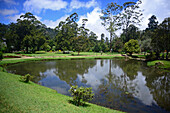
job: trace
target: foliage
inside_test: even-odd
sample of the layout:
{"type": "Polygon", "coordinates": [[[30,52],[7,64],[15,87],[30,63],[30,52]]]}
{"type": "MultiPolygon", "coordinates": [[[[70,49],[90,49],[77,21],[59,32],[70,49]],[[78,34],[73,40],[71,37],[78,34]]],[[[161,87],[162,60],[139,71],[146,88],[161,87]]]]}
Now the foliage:
{"type": "Polygon", "coordinates": [[[157,28],[152,34],[152,40],[151,42],[153,49],[157,54],[157,59],[159,59],[160,53],[165,51],[166,49],[166,59],[168,59],[168,54],[170,50],[170,28],[169,30],[170,26],[170,17],[166,18],[164,20],[157,28]]]}
{"type": "Polygon", "coordinates": [[[124,48],[126,52],[130,54],[131,57],[132,53],[135,53],[133,52],[138,53],[140,50],[139,45],[137,40],[132,39],[130,40],[124,44],[124,48]]]}
{"type": "Polygon", "coordinates": [[[156,54],[155,52],[151,52],[150,54],[146,56],[146,60],[150,61],[155,60],[157,59],[156,54]]]}
{"type": "Polygon", "coordinates": [[[142,52],[146,52],[151,50],[152,49],[151,46],[151,38],[148,38],[142,41],[139,41],[139,44],[142,52]]]}
{"type": "Polygon", "coordinates": [[[0,51],[0,62],[3,58],[3,53],[4,52],[0,51]]]}
{"type": "Polygon", "coordinates": [[[120,38],[116,38],[113,43],[113,51],[118,52],[120,53],[123,49],[123,43],[121,39],[120,38]]]}
{"type": "Polygon", "coordinates": [[[147,20],[149,20],[148,27],[146,30],[150,30],[153,31],[158,27],[158,23],[157,19],[155,15],[153,15],[147,20]]]}
{"type": "Polygon", "coordinates": [[[47,52],[43,51],[35,51],[35,54],[45,54],[47,52]]]}
{"type": "Polygon", "coordinates": [[[94,51],[97,52],[99,52],[101,49],[100,45],[98,44],[97,43],[94,47],[94,51]]]}
{"type": "Polygon", "coordinates": [[[120,16],[116,16],[122,11],[122,8],[124,8],[116,3],[111,2],[111,3],[108,4],[106,9],[104,10],[102,10],[102,14],[104,15],[100,16],[100,18],[103,22],[102,21],[102,25],[104,25],[110,34],[110,50],[112,46],[112,44],[111,44],[114,34],[115,36],[115,31],[116,31],[120,28],[118,19],[119,17],[120,16]]]}
{"type": "Polygon", "coordinates": [[[26,74],[26,75],[20,77],[20,80],[26,83],[28,83],[32,77],[30,74],[26,74]]]}
{"type": "Polygon", "coordinates": [[[83,36],[80,36],[73,38],[73,47],[77,52],[78,50],[78,56],[80,52],[84,50],[85,50],[85,47],[86,49],[88,39],[83,36]]]}
{"type": "Polygon", "coordinates": [[[127,28],[132,24],[134,24],[141,25],[139,24],[142,19],[142,17],[140,17],[144,14],[142,14],[142,10],[137,10],[141,7],[138,6],[143,2],[141,0],[137,0],[139,1],[135,3],[136,2],[125,2],[122,7],[123,7],[124,11],[121,12],[119,16],[121,17],[119,17],[122,29],[126,31],[124,32],[127,32],[127,28]]]}
{"type": "Polygon", "coordinates": [[[78,106],[82,104],[82,101],[85,101],[83,102],[87,101],[92,100],[92,99],[94,95],[92,92],[92,88],[88,88],[80,87],[78,89],[78,86],[72,86],[69,91],[71,93],[73,97],[73,101],[74,101],[77,106],[78,104],[78,106]]]}
{"type": "Polygon", "coordinates": [[[136,39],[134,40],[139,39],[140,35],[139,28],[132,24],[130,25],[129,26],[129,27],[125,29],[123,29],[123,33],[121,35],[121,39],[123,42],[124,43],[128,42],[130,39],[136,39]]]}

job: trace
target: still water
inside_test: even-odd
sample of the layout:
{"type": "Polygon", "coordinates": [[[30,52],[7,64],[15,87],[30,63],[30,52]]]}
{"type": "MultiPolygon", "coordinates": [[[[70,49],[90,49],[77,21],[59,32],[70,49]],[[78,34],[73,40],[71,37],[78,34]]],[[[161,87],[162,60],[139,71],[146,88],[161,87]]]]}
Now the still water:
{"type": "Polygon", "coordinates": [[[144,113],[166,113],[170,112],[170,73],[161,71],[161,70],[150,68],[146,66],[146,63],[134,60],[116,59],[104,59],[92,60],[65,60],[45,61],[41,61],[21,63],[9,66],[7,67],[8,72],[14,73],[22,75],[28,74],[28,73],[34,76],[34,82],[53,89],[57,90],[57,92],[62,94],[71,96],[68,91],[71,85],[76,85],[81,86],[92,87],[95,96],[91,103],[93,103],[110,108],[132,113],[137,113],[135,112],[144,113]]]}

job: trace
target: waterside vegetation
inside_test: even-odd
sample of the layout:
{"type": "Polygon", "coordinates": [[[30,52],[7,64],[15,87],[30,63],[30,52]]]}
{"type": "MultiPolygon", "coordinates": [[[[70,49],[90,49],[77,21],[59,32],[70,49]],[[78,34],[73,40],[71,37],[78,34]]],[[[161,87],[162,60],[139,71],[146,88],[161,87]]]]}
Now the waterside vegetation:
{"type": "Polygon", "coordinates": [[[85,113],[96,113],[101,112],[106,113],[121,113],[121,111],[118,111],[106,108],[89,103],[86,103],[86,106],[75,106],[74,104],[70,103],[71,97],[60,94],[56,92],[56,90],[41,86],[32,82],[27,83],[20,81],[20,76],[18,75],[8,73],[4,72],[0,72],[0,112],[7,112],[11,113],[16,112],[48,112],[69,113],[76,113],[80,112],[85,113]]]}

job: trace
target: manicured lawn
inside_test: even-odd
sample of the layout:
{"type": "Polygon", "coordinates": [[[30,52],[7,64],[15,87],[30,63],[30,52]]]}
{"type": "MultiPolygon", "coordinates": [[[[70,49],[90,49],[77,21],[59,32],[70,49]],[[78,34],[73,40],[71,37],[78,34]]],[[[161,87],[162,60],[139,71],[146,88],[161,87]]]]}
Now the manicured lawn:
{"type": "MultiPolygon", "coordinates": [[[[21,57],[22,56],[14,53],[5,53],[4,52],[3,57],[8,56],[17,56],[21,57]]],[[[4,58],[7,59],[9,58],[4,58]]]]}
{"type": "Polygon", "coordinates": [[[141,54],[137,55],[137,54],[132,56],[135,56],[133,57],[141,58],[145,58],[147,56],[145,55],[139,55],[141,54]]]}
{"type": "Polygon", "coordinates": [[[165,65],[160,65],[157,67],[162,68],[170,69],[170,61],[164,60],[154,60],[156,61],[151,61],[147,62],[147,65],[150,66],[155,66],[155,63],[160,62],[161,62],[165,65]]]}
{"type": "Polygon", "coordinates": [[[43,113],[41,112],[50,113],[55,113],[53,112],[60,113],[108,113],[118,113],[121,111],[118,111],[106,108],[89,103],[86,104],[88,105],[84,107],[82,106],[76,106],[68,102],[72,98],[58,93],[54,90],[39,85],[32,82],[28,83],[21,82],[20,80],[20,76],[3,72],[0,72],[0,112],[7,113],[5,112],[16,113],[22,112],[35,113],[43,113]]]}
{"type": "MultiPolygon", "coordinates": [[[[52,56],[72,56],[73,53],[75,55],[73,56],[78,56],[78,52],[73,52],[69,54],[64,54],[61,52],[47,52],[44,54],[21,54],[24,55],[34,57],[39,57],[52,56]]],[[[101,55],[101,53],[99,52],[81,52],[80,51],[79,56],[84,56],[97,55],[101,55]]],[[[106,53],[102,53],[102,55],[115,55],[120,53],[112,53],[108,52],[106,53]]]]}

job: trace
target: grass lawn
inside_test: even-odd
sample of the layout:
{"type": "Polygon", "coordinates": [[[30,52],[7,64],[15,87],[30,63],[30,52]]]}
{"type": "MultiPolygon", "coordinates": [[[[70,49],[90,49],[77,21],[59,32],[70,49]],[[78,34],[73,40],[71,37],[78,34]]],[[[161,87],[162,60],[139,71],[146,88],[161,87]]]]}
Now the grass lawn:
{"type": "MultiPolygon", "coordinates": [[[[8,56],[16,56],[20,57],[22,56],[14,53],[3,53],[3,57],[8,56]]],[[[8,58],[3,58],[6,59],[10,59],[8,58]]]]}
{"type": "MultiPolygon", "coordinates": [[[[2,59],[4,60],[0,61],[0,65],[7,64],[9,64],[21,62],[30,61],[45,60],[50,60],[65,59],[65,60],[72,59],[77,59],[77,58],[81,59],[79,58],[84,59],[92,59],[99,58],[108,59],[116,57],[124,57],[119,55],[121,54],[116,53],[112,53],[112,55],[105,55],[106,53],[104,55],[100,55],[100,53],[93,53],[87,52],[83,52],[78,56],[71,56],[71,54],[58,54],[52,53],[40,54],[27,54],[30,55],[35,57],[24,59],[25,58],[20,58],[2,59]],[[52,57],[55,55],[61,55],[58,57],[52,57]]],[[[28,55],[26,54],[24,54],[24,55],[28,55]]]]}
{"type": "MultiPolygon", "coordinates": [[[[23,55],[33,57],[39,57],[52,56],[72,56],[73,53],[75,57],[76,56],[78,55],[78,52],[73,52],[70,54],[64,54],[61,52],[47,52],[44,54],[21,54],[23,55]]],[[[96,55],[101,55],[101,53],[99,52],[81,52],[80,51],[79,56],[88,56],[93,55],[91,56],[96,55]]],[[[112,53],[108,52],[106,53],[102,53],[102,55],[115,55],[120,53],[112,53]]]]}
{"type": "Polygon", "coordinates": [[[106,113],[118,113],[121,111],[118,111],[106,108],[89,103],[85,103],[88,105],[84,107],[82,106],[76,106],[68,102],[72,98],[58,93],[56,91],[46,87],[41,86],[32,82],[28,83],[21,82],[20,80],[20,76],[4,72],[0,72],[0,112],[4,112],[4,113],[8,112],[13,113],[25,112],[34,113],[42,113],[40,112],[51,113],[55,112],[58,113],[106,113]]]}
{"type": "Polygon", "coordinates": [[[151,61],[147,62],[147,65],[150,66],[155,66],[155,63],[160,62],[161,62],[165,65],[160,65],[157,67],[161,68],[170,69],[170,61],[164,60],[154,60],[156,61],[151,61]]]}
{"type": "Polygon", "coordinates": [[[145,58],[147,56],[145,55],[139,55],[141,54],[137,55],[138,54],[134,55],[131,55],[137,58],[145,58]]]}

